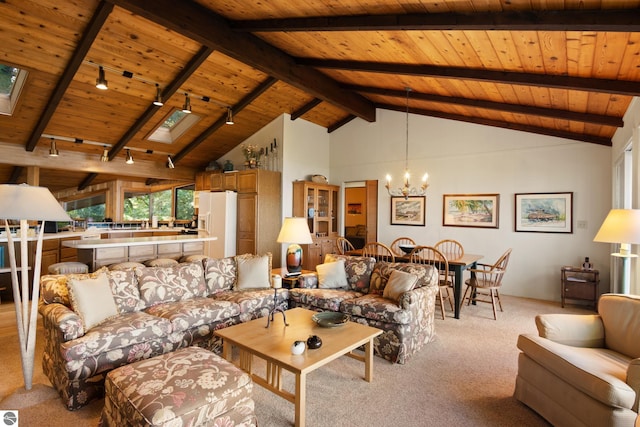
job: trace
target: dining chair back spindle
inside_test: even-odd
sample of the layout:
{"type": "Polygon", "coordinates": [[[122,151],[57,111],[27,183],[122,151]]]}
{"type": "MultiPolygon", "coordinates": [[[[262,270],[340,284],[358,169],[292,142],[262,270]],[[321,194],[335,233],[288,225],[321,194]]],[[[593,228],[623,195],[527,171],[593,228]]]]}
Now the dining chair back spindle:
{"type": "Polygon", "coordinates": [[[347,239],[345,237],[339,236],[336,240],[336,245],[337,253],[341,255],[343,255],[347,252],[353,250],[355,250],[355,248],[351,242],[347,239]]]}
{"type": "Polygon", "coordinates": [[[400,245],[415,245],[415,241],[412,239],[408,237],[401,237],[396,239],[392,242],[392,243],[390,247],[391,250],[395,256],[403,256],[407,254],[400,248],[400,245]]]}
{"type": "Polygon", "coordinates": [[[395,262],[395,257],[393,253],[389,247],[382,243],[378,242],[371,242],[364,245],[362,251],[362,255],[367,257],[371,257],[375,258],[379,261],[395,262]]]}
{"type": "Polygon", "coordinates": [[[476,269],[470,269],[473,276],[465,281],[466,287],[462,301],[467,300],[467,306],[474,302],[492,303],[494,320],[497,320],[497,316],[496,303],[502,313],[503,310],[499,294],[499,289],[502,284],[503,277],[506,271],[512,249],[508,249],[493,265],[478,263],[476,269]]]}

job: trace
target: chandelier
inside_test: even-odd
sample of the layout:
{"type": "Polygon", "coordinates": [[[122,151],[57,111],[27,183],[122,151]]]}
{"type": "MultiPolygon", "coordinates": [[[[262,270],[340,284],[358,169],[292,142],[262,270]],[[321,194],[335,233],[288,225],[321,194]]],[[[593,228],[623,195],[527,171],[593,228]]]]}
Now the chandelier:
{"type": "Polygon", "coordinates": [[[427,181],[428,177],[427,172],[423,176],[421,186],[418,188],[410,186],[410,174],[408,166],[409,123],[409,93],[412,89],[406,86],[406,121],[405,154],[405,167],[402,187],[396,188],[391,188],[391,174],[386,175],[386,187],[390,196],[403,197],[407,200],[409,196],[424,196],[428,185],[427,181]]]}

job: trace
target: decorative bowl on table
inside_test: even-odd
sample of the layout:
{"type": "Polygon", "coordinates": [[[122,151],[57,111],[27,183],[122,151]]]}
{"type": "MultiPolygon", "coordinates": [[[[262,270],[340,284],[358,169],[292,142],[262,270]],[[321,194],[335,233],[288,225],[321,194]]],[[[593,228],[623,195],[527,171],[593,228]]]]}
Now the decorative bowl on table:
{"type": "Polygon", "coordinates": [[[411,251],[417,246],[414,244],[401,244],[397,246],[407,255],[411,253],[411,251]]]}
{"type": "Polygon", "coordinates": [[[346,314],[334,312],[320,312],[312,315],[312,320],[320,326],[323,327],[328,327],[328,328],[340,326],[348,322],[349,318],[346,314]]]}

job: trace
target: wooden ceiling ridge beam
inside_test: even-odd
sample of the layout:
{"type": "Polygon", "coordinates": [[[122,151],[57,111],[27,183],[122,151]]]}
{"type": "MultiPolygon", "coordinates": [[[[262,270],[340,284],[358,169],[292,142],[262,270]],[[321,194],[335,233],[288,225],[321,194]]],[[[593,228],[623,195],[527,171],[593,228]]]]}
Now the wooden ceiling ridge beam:
{"type": "MultiPolygon", "coordinates": [[[[611,147],[613,142],[608,138],[586,134],[528,125],[496,120],[486,119],[455,114],[438,111],[423,109],[409,108],[409,112],[415,114],[465,122],[526,132],[568,139],[611,147]]],[[[406,113],[406,107],[386,104],[377,104],[378,108],[406,113]]]]}
{"type": "Polygon", "coordinates": [[[77,46],[46,104],[45,108],[41,115],[26,144],[25,149],[30,152],[34,150],[41,136],[51,119],[69,86],[103,25],[113,9],[113,5],[102,0],[98,6],[95,12],[80,39],[77,46]]]}
{"type": "Polygon", "coordinates": [[[375,106],[364,97],[343,91],[336,81],[315,69],[298,65],[292,56],[251,34],[243,34],[233,31],[226,19],[194,1],[181,1],[178,7],[174,0],[107,0],[160,25],[217,50],[233,58],[310,94],[371,122],[375,121],[375,106]]]}
{"type": "Polygon", "coordinates": [[[356,116],[352,115],[348,115],[342,119],[337,121],[329,126],[327,130],[327,133],[331,133],[336,130],[352,121],[353,120],[357,118],[356,116]]]}
{"type": "MultiPolygon", "coordinates": [[[[516,114],[533,115],[580,122],[597,124],[616,127],[622,127],[624,124],[623,118],[620,117],[549,108],[497,102],[485,100],[446,96],[411,91],[411,98],[426,101],[450,104],[508,112],[516,114]]],[[[365,93],[402,98],[406,98],[406,91],[355,85],[344,85],[344,89],[365,93]]]]}
{"type": "MultiPolygon", "coordinates": [[[[203,142],[212,134],[221,127],[226,125],[226,111],[219,119],[206,129],[172,158],[174,164],[175,164],[187,155],[191,151],[203,142]]],[[[237,114],[249,105],[279,80],[273,77],[268,77],[256,87],[253,91],[248,94],[237,103],[231,107],[233,113],[237,118],[237,114]]]]}
{"type": "Polygon", "coordinates": [[[459,67],[448,67],[428,65],[422,65],[341,60],[327,60],[311,58],[299,58],[298,62],[303,65],[320,68],[401,75],[468,80],[527,86],[545,87],[568,90],[574,90],[633,96],[640,96],[640,81],[616,80],[578,77],[562,75],[556,75],[475,69],[459,67]]]}
{"type": "Polygon", "coordinates": [[[314,99],[307,103],[297,110],[291,113],[291,120],[295,120],[314,108],[321,103],[322,103],[322,100],[318,98],[314,98],[314,99]]]}
{"type": "Polygon", "coordinates": [[[235,32],[282,32],[325,31],[342,31],[447,30],[556,31],[640,32],[640,9],[614,9],[606,10],[593,10],[538,10],[493,12],[458,13],[454,12],[415,14],[355,15],[333,16],[231,21],[230,26],[235,32]]]}

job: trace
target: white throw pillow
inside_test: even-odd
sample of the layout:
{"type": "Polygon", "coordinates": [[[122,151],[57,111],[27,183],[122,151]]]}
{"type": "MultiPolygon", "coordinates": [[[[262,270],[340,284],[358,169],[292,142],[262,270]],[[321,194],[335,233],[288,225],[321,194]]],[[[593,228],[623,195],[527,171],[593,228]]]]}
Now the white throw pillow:
{"type": "Polygon", "coordinates": [[[85,329],[87,330],[103,322],[109,318],[118,314],[118,310],[113,297],[107,274],[103,273],[94,278],[89,278],[83,279],[71,278],[68,282],[68,287],[72,308],[82,319],[85,329]]]}
{"type": "Polygon", "coordinates": [[[318,275],[318,287],[326,289],[341,288],[345,288],[349,286],[346,274],[345,265],[345,261],[341,259],[338,261],[320,264],[316,265],[316,271],[318,275]]]}
{"type": "Polygon", "coordinates": [[[262,256],[247,254],[236,256],[237,270],[238,279],[235,289],[247,289],[270,288],[271,286],[270,276],[271,264],[271,254],[262,255],[262,256]]]}
{"type": "Polygon", "coordinates": [[[391,273],[383,292],[383,297],[397,302],[402,294],[413,289],[416,284],[418,279],[417,275],[397,270],[393,270],[391,273]]]}

